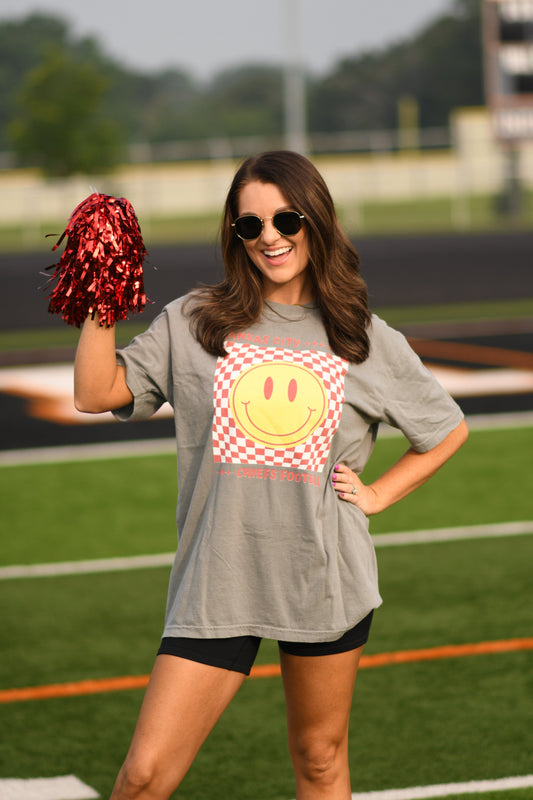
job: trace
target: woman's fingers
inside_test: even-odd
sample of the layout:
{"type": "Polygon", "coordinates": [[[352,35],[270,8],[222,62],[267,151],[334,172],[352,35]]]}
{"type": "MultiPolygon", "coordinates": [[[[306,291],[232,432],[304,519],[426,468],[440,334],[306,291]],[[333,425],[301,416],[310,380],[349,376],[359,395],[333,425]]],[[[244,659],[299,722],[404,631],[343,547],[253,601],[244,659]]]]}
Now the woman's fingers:
{"type": "Polygon", "coordinates": [[[335,466],[332,478],[333,487],[342,499],[350,500],[354,503],[364,485],[356,474],[345,465],[339,464],[335,466]]]}

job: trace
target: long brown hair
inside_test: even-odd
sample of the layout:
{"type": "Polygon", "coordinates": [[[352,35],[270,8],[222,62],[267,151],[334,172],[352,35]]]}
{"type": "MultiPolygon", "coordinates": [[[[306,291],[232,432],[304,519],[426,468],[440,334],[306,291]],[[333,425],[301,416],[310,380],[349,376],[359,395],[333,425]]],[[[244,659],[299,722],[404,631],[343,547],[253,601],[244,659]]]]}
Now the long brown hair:
{"type": "Polygon", "coordinates": [[[195,302],[188,307],[196,338],[209,353],[221,356],[226,354],[224,344],[229,334],[242,330],[258,320],[263,308],[262,275],[248,256],[241,240],[236,236],[232,224],[238,215],[239,194],[244,186],[253,181],[276,185],[292,207],[303,214],[310,256],[308,268],[313,281],[315,297],[333,353],[359,364],[368,357],[369,345],[367,330],[370,320],[367,287],[361,276],[359,255],[340,227],[330,193],[322,177],[310,160],[292,151],[272,151],[246,159],[236,173],[226,198],[221,231],[222,252],[225,266],[225,279],[219,284],[200,288],[194,294],[195,302]]]}

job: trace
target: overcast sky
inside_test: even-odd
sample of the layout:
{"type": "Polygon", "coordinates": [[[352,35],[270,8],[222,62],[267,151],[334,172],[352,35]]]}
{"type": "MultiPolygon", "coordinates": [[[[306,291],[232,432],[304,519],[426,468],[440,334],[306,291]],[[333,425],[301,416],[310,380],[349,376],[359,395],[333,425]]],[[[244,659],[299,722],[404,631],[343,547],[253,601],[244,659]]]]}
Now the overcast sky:
{"type": "Polygon", "coordinates": [[[380,47],[414,34],[431,21],[453,7],[453,0],[143,0],[11,0],[0,0],[0,20],[23,18],[28,12],[57,13],[69,21],[76,36],[93,35],[105,51],[127,66],[147,71],[170,67],[182,67],[198,78],[207,78],[223,68],[253,61],[281,63],[289,57],[293,61],[299,59],[316,74],[324,73],[343,56],[359,53],[364,49],[380,47]],[[299,26],[291,24],[291,9],[296,9],[299,26]]]}

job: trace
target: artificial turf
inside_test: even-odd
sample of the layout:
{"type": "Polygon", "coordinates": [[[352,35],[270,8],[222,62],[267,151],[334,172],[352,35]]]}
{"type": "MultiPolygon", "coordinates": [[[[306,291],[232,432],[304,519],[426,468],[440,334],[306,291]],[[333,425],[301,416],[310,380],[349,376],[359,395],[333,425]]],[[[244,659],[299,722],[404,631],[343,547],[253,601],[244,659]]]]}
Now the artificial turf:
{"type": "MultiPolygon", "coordinates": [[[[532,651],[522,651],[362,669],[357,680],[350,735],[353,792],[531,774],[532,651]]],[[[0,689],[149,672],[161,632],[168,567],[135,571],[0,581],[0,603],[3,610],[0,689]]],[[[91,462],[2,468],[3,564],[32,563],[170,551],[174,546],[175,463],[170,455],[91,462]]],[[[533,557],[533,536],[520,536],[379,548],[378,558],[383,605],[376,614],[366,654],[531,636],[530,567],[533,557]]],[[[2,705],[0,776],[30,778],[74,774],[107,797],[129,742],[143,693],[137,690],[2,705]]],[[[533,428],[472,433],[468,443],[442,471],[412,497],[371,521],[376,532],[533,519],[533,504],[527,489],[533,440],[533,428]]],[[[295,789],[286,744],[282,683],[278,677],[247,681],[209,738],[177,795],[193,800],[230,796],[234,800],[291,800],[295,789]]],[[[363,478],[369,479],[399,455],[406,444],[397,439],[382,439],[363,478]]],[[[263,642],[257,661],[269,663],[277,659],[276,643],[263,642]]],[[[533,800],[533,789],[494,794],[498,800],[533,800]]]]}

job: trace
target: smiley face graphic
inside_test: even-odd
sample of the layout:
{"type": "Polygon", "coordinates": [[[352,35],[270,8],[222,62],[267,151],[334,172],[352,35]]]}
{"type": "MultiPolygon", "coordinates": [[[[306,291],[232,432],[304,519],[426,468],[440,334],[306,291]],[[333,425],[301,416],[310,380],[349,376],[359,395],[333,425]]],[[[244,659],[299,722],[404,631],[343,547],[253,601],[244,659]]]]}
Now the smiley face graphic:
{"type": "Polygon", "coordinates": [[[230,397],[230,409],[236,424],[242,433],[251,440],[273,449],[292,448],[306,441],[323,422],[328,412],[328,397],[323,382],[314,371],[303,365],[281,361],[271,361],[250,366],[239,375],[232,386],[230,397]]]}

